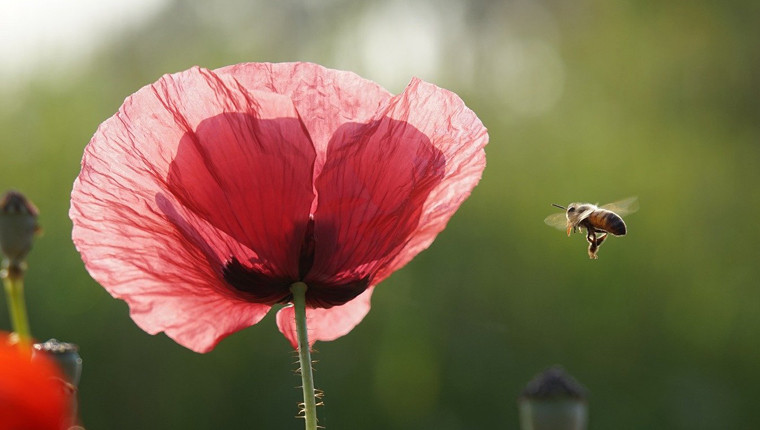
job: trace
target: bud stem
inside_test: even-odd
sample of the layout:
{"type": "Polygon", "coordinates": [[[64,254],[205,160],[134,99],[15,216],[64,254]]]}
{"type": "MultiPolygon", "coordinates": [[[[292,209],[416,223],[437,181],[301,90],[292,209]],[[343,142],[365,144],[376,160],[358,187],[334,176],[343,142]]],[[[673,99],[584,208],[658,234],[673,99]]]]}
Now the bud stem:
{"type": "Polygon", "coordinates": [[[312,364],[307,329],[305,306],[305,296],[307,289],[307,285],[302,282],[297,282],[292,284],[290,289],[293,294],[293,302],[294,306],[298,343],[298,349],[302,382],[302,387],[304,400],[303,405],[303,416],[305,420],[305,430],[317,430],[316,403],[312,364]]]}
{"type": "Polygon", "coordinates": [[[27,347],[31,347],[32,340],[29,322],[24,298],[23,273],[23,269],[12,266],[2,272],[6,295],[8,302],[8,306],[13,330],[19,337],[20,342],[27,347]]]}

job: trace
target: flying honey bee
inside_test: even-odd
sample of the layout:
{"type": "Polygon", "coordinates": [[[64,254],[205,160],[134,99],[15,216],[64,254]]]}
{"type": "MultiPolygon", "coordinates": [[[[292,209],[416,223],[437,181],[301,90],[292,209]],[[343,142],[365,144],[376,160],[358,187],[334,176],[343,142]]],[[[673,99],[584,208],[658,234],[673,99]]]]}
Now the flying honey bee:
{"type": "Polygon", "coordinates": [[[567,211],[563,213],[558,213],[550,215],[544,220],[546,224],[559,229],[566,229],[568,236],[577,230],[586,228],[586,239],[589,243],[588,254],[590,259],[597,259],[597,251],[609,234],[616,236],[624,236],[627,232],[627,228],[622,216],[635,212],[639,207],[637,197],[631,197],[620,201],[601,206],[588,203],[570,203],[566,208],[556,204],[551,205],[567,211]]]}

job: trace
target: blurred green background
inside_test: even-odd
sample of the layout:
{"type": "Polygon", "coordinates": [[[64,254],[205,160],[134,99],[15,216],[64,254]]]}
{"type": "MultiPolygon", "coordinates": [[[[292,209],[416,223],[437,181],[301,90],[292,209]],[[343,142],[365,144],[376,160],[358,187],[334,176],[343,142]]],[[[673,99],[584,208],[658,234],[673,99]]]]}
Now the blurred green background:
{"type": "MultiPolygon", "coordinates": [[[[481,183],[431,247],[377,288],[371,313],[351,334],[333,342],[317,344],[316,386],[325,391],[325,406],[319,408],[320,423],[330,429],[517,429],[516,398],[534,374],[559,363],[590,390],[590,429],[747,429],[760,427],[760,245],[760,166],[760,4],[756,1],[619,1],[615,0],[477,1],[199,1],[141,1],[144,13],[106,20],[107,10],[67,27],[90,31],[72,49],[27,48],[37,59],[17,67],[5,61],[0,90],[0,189],[20,189],[39,206],[44,233],[29,258],[27,301],[34,335],[79,343],[84,365],[80,394],[82,422],[90,429],[300,429],[304,423],[294,418],[300,397],[294,353],[275,327],[273,316],[222,341],[214,351],[199,356],[161,335],[149,336],[132,324],[125,303],[115,300],[89,277],[70,240],[69,195],[84,148],[100,122],[114,114],[126,96],[161,76],[197,65],[212,68],[245,61],[308,61],[357,72],[398,94],[413,75],[458,93],[489,128],[488,165],[481,183]],[[594,262],[587,258],[585,240],[545,226],[542,219],[556,210],[548,204],[582,200],[603,203],[638,194],[642,210],[627,218],[629,236],[609,239],[594,262]]],[[[43,5],[31,16],[5,15],[4,27],[20,19],[30,33],[42,21],[60,22],[77,15],[76,2],[67,2],[67,15],[43,5]]],[[[20,33],[3,32],[4,44],[15,45],[20,33]]],[[[10,329],[7,311],[1,305],[0,328],[10,329]]]]}

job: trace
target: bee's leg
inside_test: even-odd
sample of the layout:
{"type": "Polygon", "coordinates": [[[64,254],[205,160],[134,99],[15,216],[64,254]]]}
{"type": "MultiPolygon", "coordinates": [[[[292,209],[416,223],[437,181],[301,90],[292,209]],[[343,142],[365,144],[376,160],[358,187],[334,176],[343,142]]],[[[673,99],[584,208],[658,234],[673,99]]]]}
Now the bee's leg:
{"type": "Polygon", "coordinates": [[[589,242],[588,253],[590,259],[596,259],[598,258],[596,253],[599,246],[604,238],[598,240],[595,233],[592,229],[589,229],[587,235],[587,241],[589,242]]]}
{"type": "Polygon", "coordinates": [[[594,230],[590,228],[588,229],[587,230],[587,240],[589,243],[596,242],[596,235],[594,230]]]}
{"type": "Polygon", "coordinates": [[[586,237],[589,242],[589,247],[588,251],[589,255],[589,258],[594,259],[598,259],[597,253],[598,249],[606,238],[608,233],[603,233],[597,237],[595,232],[586,237]]]}
{"type": "Polygon", "coordinates": [[[597,248],[601,246],[603,241],[606,239],[607,235],[607,233],[604,233],[602,234],[596,238],[596,240],[597,248]]]}

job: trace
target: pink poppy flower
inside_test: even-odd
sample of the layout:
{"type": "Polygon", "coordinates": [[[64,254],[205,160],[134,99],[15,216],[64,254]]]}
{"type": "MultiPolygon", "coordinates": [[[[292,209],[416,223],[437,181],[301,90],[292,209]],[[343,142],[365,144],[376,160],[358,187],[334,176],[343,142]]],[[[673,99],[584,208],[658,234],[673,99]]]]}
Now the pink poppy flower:
{"type": "MultiPolygon", "coordinates": [[[[72,195],[73,240],[90,274],[114,296],[128,302],[132,319],[149,334],[164,332],[180,344],[201,353],[212,349],[223,337],[260,321],[274,304],[291,302],[290,284],[301,280],[307,284],[307,317],[310,342],[335,339],[349,332],[368,314],[373,287],[427,248],[480,179],[485,163],[486,128],[455,94],[414,78],[401,95],[394,96],[374,83],[352,73],[328,69],[309,63],[246,63],[213,70],[196,68],[164,77],[127,98],[120,110],[100,126],[86,149],[72,195]]],[[[280,331],[296,346],[292,306],[278,311],[277,322],[280,331]]]]}

